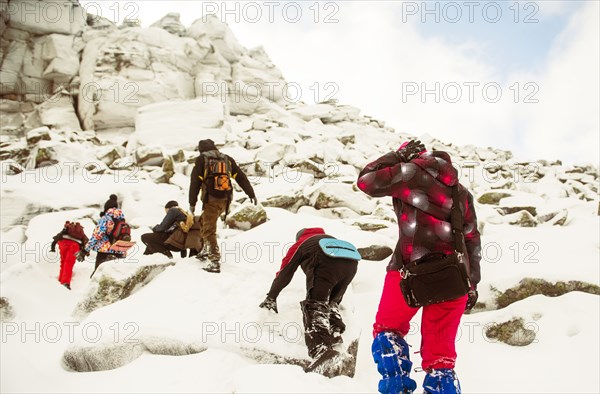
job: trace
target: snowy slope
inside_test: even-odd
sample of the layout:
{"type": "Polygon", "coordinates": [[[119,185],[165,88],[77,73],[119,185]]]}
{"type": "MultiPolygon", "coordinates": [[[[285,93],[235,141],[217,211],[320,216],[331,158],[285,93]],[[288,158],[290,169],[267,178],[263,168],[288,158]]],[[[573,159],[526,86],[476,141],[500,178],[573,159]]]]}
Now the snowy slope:
{"type": "MultiPolygon", "coordinates": [[[[306,355],[301,333],[302,321],[298,303],[303,297],[303,275],[299,272],[278,300],[280,314],[273,314],[258,308],[283,254],[298,228],[317,225],[360,246],[378,243],[393,244],[393,231],[383,234],[360,231],[357,227],[319,216],[319,211],[296,214],[277,208],[267,208],[269,222],[246,232],[221,229],[226,238],[222,248],[225,261],[221,275],[207,274],[194,259],[174,258],[175,264],[130,297],[97,310],[80,320],[72,316],[78,301],[87,295],[93,262],[76,263],[72,293],[56,284],[58,265],[54,254],[26,254],[28,250],[43,249],[64,219],[80,219],[95,215],[97,210],[86,208],[109,190],[118,189],[123,196],[123,206],[129,220],[141,227],[134,230],[134,240],[161,218],[161,201],[172,198],[183,200],[186,195],[176,186],[143,181],[134,184],[114,183],[114,178],[105,175],[99,183],[81,188],[79,181],[33,184],[20,182],[12,176],[3,188],[3,208],[8,205],[17,209],[4,195],[18,195],[29,204],[67,210],[34,216],[25,228],[26,241],[18,255],[8,257],[2,265],[1,295],[8,298],[16,311],[16,318],[2,324],[2,392],[108,392],[131,391],[156,392],[375,392],[378,377],[370,356],[370,331],[387,262],[363,261],[342,307],[349,329],[346,340],[360,332],[361,338],[356,376],[330,379],[303,372],[298,366],[262,365],[242,355],[241,348],[254,347],[297,357],[306,355]],[[109,371],[82,373],[66,371],[61,360],[64,351],[73,347],[123,344],[125,340],[142,341],[176,341],[205,344],[209,350],[185,356],[163,356],[145,352],[124,367],[109,371]],[[36,379],[23,379],[23,371],[36,371],[36,379]],[[77,324],[71,337],[67,326],[77,324]]],[[[599,366],[598,354],[589,350],[598,348],[599,297],[581,293],[572,293],[556,298],[534,296],[503,309],[465,316],[457,346],[459,354],[457,369],[465,392],[596,392],[599,386],[586,372],[599,366]],[[538,341],[520,349],[490,340],[482,332],[486,323],[507,321],[515,315],[536,326],[538,341]],[[560,360],[573,360],[569,363],[556,362],[556,347],[560,348],[560,360]],[[520,382],[517,388],[509,382],[510,378],[520,382]],[[550,374],[562,378],[542,379],[550,374]]],[[[598,247],[597,219],[590,210],[592,204],[571,199],[570,210],[576,212],[569,225],[532,228],[487,224],[485,241],[502,245],[503,257],[495,263],[484,261],[482,266],[481,301],[490,298],[489,285],[502,289],[515,285],[522,277],[537,277],[552,280],[585,280],[596,284],[598,247]],[[508,245],[525,241],[537,244],[536,263],[516,262],[508,245]],[[559,245],[578,245],[576,257],[572,249],[559,245]]],[[[138,252],[130,256],[131,262],[108,263],[99,273],[168,261],[164,256],[143,256],[138,252]]],[[[408,339],[416,350],[420,342],[417,317],[408,339]]],[[[266,178],[257,181],[258,195],[264,188],[275,188],[266,178]]],[[[87,230],[93,227],[89,218],[82,221],[87,230]]],[[[413,359],[418,366],[419,357],[416,353],[413,359]]],[[[420,382],[423,373],[415,374],[420,382]]]]}

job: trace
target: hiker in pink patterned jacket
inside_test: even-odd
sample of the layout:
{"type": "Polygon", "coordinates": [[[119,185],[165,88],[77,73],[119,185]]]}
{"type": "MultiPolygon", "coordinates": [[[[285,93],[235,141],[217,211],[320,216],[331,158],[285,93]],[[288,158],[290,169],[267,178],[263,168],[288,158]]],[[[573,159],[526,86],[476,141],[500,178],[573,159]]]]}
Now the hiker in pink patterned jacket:
{"type": "MultiPolygon", "coordinates": [[[[420,141],[410,141],[402,145],[398,151],[388,153],[368,165],[360,172],[357,184],[362,191],[373,197],[391,196],[395,212],[398,218],[399,238],[395,251],[388,266],[382,294],[374,325],[373,355],[382,376],[378,390],[383,393],[412,393],[416,388],[416,382],[409,377],[411,366],[407,343],[404,339],[409,330],[411,320],[420,308],[411,308],[406,303],[400,289],[401,276],[399,271],[403,265],[418,259],[427,253],[434,252],[453,253],[454,243],[450,220],[450,212],[453,204],[452,187],[458,183],[457,170],[453,167],[449,154],[442,151],[427,152],[420,141]]],[[[422,367],[427,373],[424,384],[425,393],[460,393],[460,386],[454,370],[456,357],[455,340],[463,310],[473,308],[477,298],[476,286],[480,279],[480,237],[471,193],[463,186],[459,184],[458,194],[463,218],[463,231],[472,288],[468,295],[452,300],[423,307],[421,328],[422,336],[421,350],[422,367]]]]}

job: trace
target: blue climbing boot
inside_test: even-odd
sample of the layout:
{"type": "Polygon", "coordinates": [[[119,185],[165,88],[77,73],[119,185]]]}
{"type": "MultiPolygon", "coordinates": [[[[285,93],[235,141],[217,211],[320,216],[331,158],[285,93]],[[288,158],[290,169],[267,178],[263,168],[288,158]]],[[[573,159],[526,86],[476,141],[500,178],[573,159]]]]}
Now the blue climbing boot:
{"type": "Polygon", "coordinates": [[[424,380],[423,387],[426,394],[461,394],[460,384],[457,375],[453,369],[434,369],[428,372],[424,380]]]}
{"type": "Polygon", "coordinates": [[[377,365],[378,371],[382,376],[378,386],[379,392],[383,394],[412,394],[417,386],[415,381],[409,377],[412,366],[409,356],[409,346],[405,340],[398,334],[393,332],[385,331],[379,333],[374,339],[372,346],[372,352],[374,360],[377,365]]]}

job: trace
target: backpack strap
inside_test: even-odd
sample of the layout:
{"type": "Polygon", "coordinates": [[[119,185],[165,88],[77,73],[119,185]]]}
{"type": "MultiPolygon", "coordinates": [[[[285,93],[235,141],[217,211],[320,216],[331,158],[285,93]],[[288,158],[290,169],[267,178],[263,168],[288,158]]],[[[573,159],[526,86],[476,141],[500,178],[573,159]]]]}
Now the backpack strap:
{"type": "Polygon", "coordinates": [[[464,223],[463,219],[463,215],[460,209],[460,205],[458,189],[458,183],[452,187],[452,193],[453,203],[451,211],[451,225],[454,238],[455,250],[460,262],[465,264],[467,275],[470,281],[470,269],[469,265],[465,260],[467,254],[465,248],[463,228],[464,223]]]}

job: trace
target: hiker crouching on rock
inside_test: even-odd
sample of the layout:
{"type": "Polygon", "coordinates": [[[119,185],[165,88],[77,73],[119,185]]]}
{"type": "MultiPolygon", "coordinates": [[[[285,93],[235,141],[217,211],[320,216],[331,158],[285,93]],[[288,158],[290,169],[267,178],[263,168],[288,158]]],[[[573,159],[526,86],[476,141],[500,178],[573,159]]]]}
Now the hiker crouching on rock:
{"type": "Polygon", "coordinates": [[[300,303],[303,315],[303,320],[305,331],[305,339],[309,356],[315,360],[332,355],[334,345],[341,343],[341,336],[346,327],[342,320],[339,310],[339,306],[346,290],[356,274],[358,262],[360,256],[353,245],[326,234],[322,228],[306,228],[299,231],[296,236],[296,242],[289,250],[283,260],[265,300],[258,306],[278,312],[276,300],[280,292],[290,283],[296,270],[300,266],[306,275],[306,299],[300,303]],[[339,251],[349,252],[352,248],[352,254],[343,253],[336,255],[339,251]]]}
{"type": "MultiPolygon", "coordinates": [[[[144,255],[150,255],[156,253],[161,253],[170,258],[174,257],[170,251],[179,251],[182,257],[187,257],[186,241],[186,232],[188,234],[194,223],[194,217],[183,209],[179,207],[177,201],[168,201],[164,208],[166,214],[161,223],[152,228],[152,233],[143,234],[141,238],[142,242],[147,246],[144,255]]],[[[195,247],[199,247],[194,245],[190,252],[192,255],[196,253],[195,247]]],[[[199,244],[199,230],[191,233],[197,234],[199,244]]]]}

